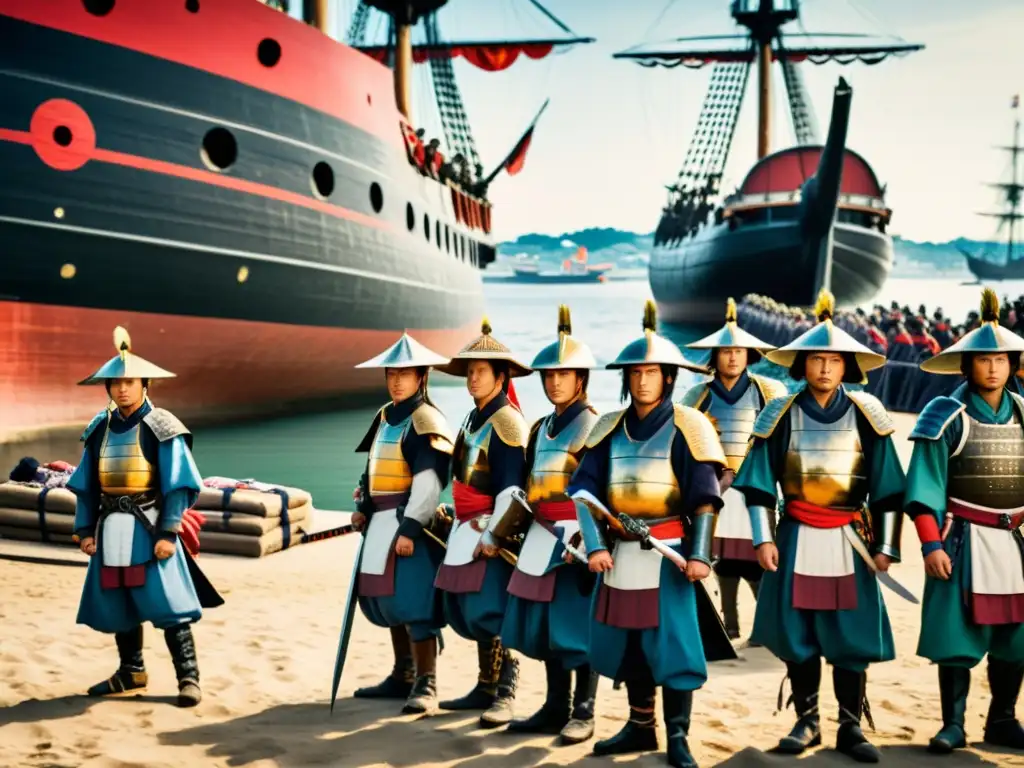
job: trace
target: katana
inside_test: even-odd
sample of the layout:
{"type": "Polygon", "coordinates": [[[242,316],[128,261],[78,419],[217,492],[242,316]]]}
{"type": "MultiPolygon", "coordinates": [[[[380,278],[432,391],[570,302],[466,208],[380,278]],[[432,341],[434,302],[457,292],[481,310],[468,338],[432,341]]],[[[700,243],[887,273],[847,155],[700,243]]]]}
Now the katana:
{"type": "Polygon", "coordinates": [[[359,530],[351,523],[315,533],[306,533],[301,536],[300,543],[311,543],[349,534],[359,530]]]}
{"type": "Polygon", "coordinates": [[[898,582],[887,573],[879,570],[860,536],[848,525],[842,528],[844,534],[854,550],[861,558],[876,577],[879,582],[904,599],[914,604],[919,604],[919,599],[905,587],[898,582]]]}
{"type": "Polygon", "coordinates": [[[359,537],[354,565],[347,595],[340,631],[339,641],[332,683],[330,707],[331,713],[333,710],[347,654],[355,611],[358,601],[357,587],[365,541],[365,537],[359,537]]]}

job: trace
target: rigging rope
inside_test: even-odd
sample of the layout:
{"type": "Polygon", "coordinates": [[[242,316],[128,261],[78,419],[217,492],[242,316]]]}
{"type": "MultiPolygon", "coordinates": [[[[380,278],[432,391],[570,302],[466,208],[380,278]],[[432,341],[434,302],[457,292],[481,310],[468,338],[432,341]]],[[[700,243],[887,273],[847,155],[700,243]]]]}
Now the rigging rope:
{"type": "Polygon", "coordinates": [[[371,8],[360,0],[354,14],[348,31],[346,37],[347,44],[351,46],[360,46],[365,44],[366,32],[367,24],[370,17],[371,8]]]}
{"type": "MultiPolygon", "coordinates": [[[[445,136],[445,141],[451,155],[460,154],[465,158],[472,175],[479,176],[476,171],[481,164],[457,82],[450,56],[431,57],[429,61],[433,80],[435,97],[445,136]]],[[[424,20],[426,36],[428,45],[439,45],[443,44],[438,28],[436,13],[431,13],[424,20]]]]}
{"type": "Polygon", "coordinates": [[[782,69],[787,92],[794,132],[797,144],[820,144],[817,121],[808,96],[802,75],[802,71],[796,63],[780,56],[782,69]]]}
{"type": "Polygon", "coordinates": [[[721,179],[731,147],[751,68],[751,62],[719,62],[714,65],[706,96],[677,181],[677,187],[681,190],[705,188],[711,179],[721,179]]]}

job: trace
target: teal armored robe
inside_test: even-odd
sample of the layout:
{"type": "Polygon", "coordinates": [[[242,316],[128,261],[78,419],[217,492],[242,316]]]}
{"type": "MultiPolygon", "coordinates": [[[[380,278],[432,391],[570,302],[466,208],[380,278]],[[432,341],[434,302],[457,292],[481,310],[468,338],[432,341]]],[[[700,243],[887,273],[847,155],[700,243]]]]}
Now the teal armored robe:
{"type": "Polygon", "coordinates": [[[926,577],[918,655],[940,664],[972,668],[988,653],[992,658],[1014,663],[1024,660],[1024,542],[1020,528],[1024,518],[1024,398],[1004,390],[997,410],[964,383],[949,397],[938,397],[927,405],[910,435],[914,448],[908,474],[905,508],[916,524],[924,556],[943,548],[954,566],[949,580],[926,577]]]}

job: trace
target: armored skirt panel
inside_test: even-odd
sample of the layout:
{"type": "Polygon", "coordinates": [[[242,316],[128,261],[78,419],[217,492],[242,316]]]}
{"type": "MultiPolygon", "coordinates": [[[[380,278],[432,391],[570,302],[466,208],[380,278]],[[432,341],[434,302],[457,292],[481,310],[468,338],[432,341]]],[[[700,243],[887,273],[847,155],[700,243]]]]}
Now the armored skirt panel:
{"type": "Polygon", "coordinates": [[[160,630],[179,624],[198,621],[202,615],[202,608],[188,565],[183,545],[179,543],[172,556],[164,560],[154,560],[153,551],[156,539],[136,520],[134,538],[148,549],[148,559],[141,567],[140,586],[121,585],[113,588],[104,585],[102,576],[104,547],[102,537],[97,539],[97,553],[90,559],[76,621],[104,633],[126,632],[147,621],[160,630]]]}
{"type": "Polygon", "coordinates": [[[1015,411],[1013,419],[1005,424],[985,423],[963,414],[964,434],[948,464],[948,498],[946,513],[955,519],[943,546],[954,566],[950,580],[926,579],[918,654],[936,663],[973,668],[988,653],[994,658],[1015,663],[1024,658],[1024,540],[1019,529],[1024,499],[1021,480],[1024,475],[1024,430],[1015,411]]]}
{"type": "Polygon", "coordinates": [[[508,589],[510,595],[501,632],[503,644],[535,659],[560,661],[565,668],[572,669],[586,663],[589,634],[588,613],[595,578],[583,563],[566,564],[562,558],[563,549],[558,542],[569,540],[579,529],[574,506],[567,498],[566,491],[590,431],[597,419],[597,415],[588,409],[583,411],[554,437],[549,436],[553,414],[539,424],[535,440],[534,458],[527,485],[528,499],[539,520],[533,521],[527,531],[508,589]]]}
{"type": "MultiPolygon", "coordinates": [[[[751,564],[750,568],[742,568],[734,575],[760,578],[760,571],[753,543],[753,534],[748,509],[743,495],[737,490],[729,488],[722,494],[723,506],[718,515],[712,546],[712,555],[720,561],[737,561],[751,564]]],[[[715,419],[729,468],[737,472],[745,455],[760,403],[757,387],[752,381],[744,393],[736,403],[728,403],[710,389],[708,395],[709,401],[707,413],[715,419]]],[[[721,576],[733,575],[729,563],[718,562],[716,569],[721,576]]]]}
{"type": "MultiPolygon", "coordinates": [[[[859,535],[850,524],[824,527],[809,526],[786,513],[777,527],[776,542],[779,553],[779,570],[765,573],[761,582],[751,640],[761,644],[785,661],[799,663],[819,655],[835,666],[858,672],[873,663],[895,658],[891,626],[876,578],[852,547],[850,537],[859,535]]],[[[791,433],[781,485],[788,505],[806,504],[846,520],[866,501],[868,492],[867,465],[856,420],[856,407],[851,404],[844,415],[833,423],[822,423],[809,416],[798,404],[789,409],[791,433]]]]}

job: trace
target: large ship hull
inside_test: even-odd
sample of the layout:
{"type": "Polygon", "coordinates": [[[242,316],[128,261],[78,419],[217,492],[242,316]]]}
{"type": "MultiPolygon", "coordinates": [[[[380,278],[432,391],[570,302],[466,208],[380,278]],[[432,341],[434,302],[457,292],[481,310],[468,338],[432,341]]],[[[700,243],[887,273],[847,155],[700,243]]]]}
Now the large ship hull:
{"type": "Polygon", "coordinates": [[[388,70],[370,59],[252,0],[219,0],[191,13],[175,0],[120,4],[106,16],[93,16],[74,0],[52,0],[45,11],[14,0],[0,0],[0,169],[0,240],[4,256],[0,284],[0,438],[24,430],[87,421],[104,402],[101,391],[73,386],[111,355],[114,325],[127,327],[137,352],[179,375],[156,389],[153,397],[185,418],[203,420],[277,412],[290,404],[338,397],[379,386],[379,377],[351,369],[408,331],[441,353],[454,353],[478,325],[483,306],[479,265],[493,257],[493,243],[486,233],[458,222],[449,189],[421,175],[408,161],[388,70]],[[278,44],[278,63],[266,66],[267,39],[278,44]],[[220,144],[208,140],[213,129],[222,130],[220,144]],[[224,131],[235,149],[225,154],[224,131]]]}
{"type": "Polygon", "coordinates": [[[983,281],[1024,280],[1024,260],[1013,261],[1003,264],[994,263],[964,254],[970,271],[978,280],[983,281]]]}
{"type": "MultiPolygon", "coordinates": [[[[817,270],[817,254],[806,255],[799,220],[761,225],[747,224],[731,231],[726,224],[708,226],[696,236],[674,247],[656,247],[651,254],[649,279],[661,318],[668,322],[700,324],[720,322],[721,308],[729,296],[738,300],[746,294],[762,294],[788,305],[805,306],[813,303],[817,270]]],[[[878,231],[855,225],[838,223],[834,225],[834,239],[831,287],[839,305],[851,307],[867,302],[876,295],[887,278],[894,264],[892,239],[878,231]]]]}

